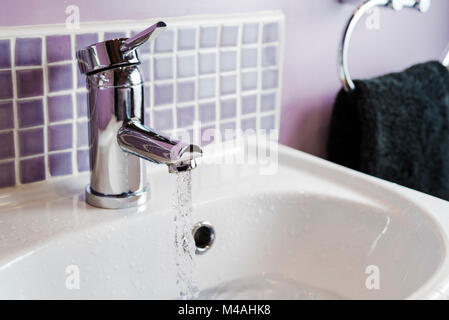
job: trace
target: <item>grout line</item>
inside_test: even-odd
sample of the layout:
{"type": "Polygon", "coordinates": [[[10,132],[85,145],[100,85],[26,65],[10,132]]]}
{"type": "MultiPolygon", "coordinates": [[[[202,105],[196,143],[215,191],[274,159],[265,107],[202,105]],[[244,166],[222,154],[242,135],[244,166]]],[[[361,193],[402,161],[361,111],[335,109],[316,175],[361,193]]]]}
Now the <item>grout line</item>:
{"type": "Polygon", "coordinates": [[[152,128],[156,127],[155,126],[155,121],[154,123],[155,113],[154,111],[155,107],[155,77],[154,48],[154,40],[150,45],[150,49],[151,55],[149,60],[150,62],[150,77],[151,81],[150,82],[149,91],[150,95],[149,100],[150,105],[148,106],[149,108],[150,120],[149,126],[152,128]]]}
{"type": "Polygon", "coordinates": [[[44,79],[43,84],[44,96],[43,100],[44,114],[44,126],[43,130],[44,134],[44,149],[45,157],[44,155],[45,171],[45,180],[48,180],[50,177],[49,158],[48,154],[49,148],[48,144],[49,136],[49,118],[48,114],[49,110],[48,105],[48,100],[47,98],[49,90],[49,86],[48,67],[46,64],[47,58],[46,45],[44,45],[45,41],[45,37],[42,37],[42,57],[43,67],[42,65],[44,79]]]}
{"type": "Polygon", "coordinates": [[[241,99],[242,95],[242,83],[241,60],[242,53],[243,31],[243,22],[238,27],[237,49],[236,58],[236,70],[238,70],[236,80],[236,93],[237,97],[236,102],[236,132],[239,132],[241,129],[241,117],[242,103],[241,99]]]}
{"type": "Polygon", "coordinates": [[[201,135],[202,123],[200,123],[199,96],[199,59],[200,37],[200,32],[201,30],[198,24],[195,29],[195,40],[194,59],[195,63],[194,74],[195,89],[194,96],[194,120],[196,124],[193,129],[193,139],[192,143],[199,145],[201,145],[201,135]]]}
{"type": "Polygon", "coordinates": [[[13,87],[13,108],[14,124],[13,128],[14,142],[14,147],[15,155],[14,153],[15,173],[15,185],[20,185],[21,183],[20,179],[19,160],[19,156],[20,150],[18,128],[19,128],[18,113],[18,104],[17,99],[18,95],[17,88],[17,79],[15,69],[15,39],[10,40],[11,60],[11,72],[13,87]]]}
{"type": "MultiPolygon", "coordinates": [[[[278,62],[278,86],[276,95],[275,114],[275,122],[274,126],[277,131],[277,140],[279,140],[280,134],[281,112],[282,106],[283,78],[283,74],[282,70],[284,70],[284,46],[279,45],[277,49],[278,55],[277,64],[278,62]]],[[[285,43],[285,19],[283,16],[278,22],[279,29],[278,31],[279,43],[285,43]]]]}
{"type": "MultiPolygon", "coordinates": [[[[222,141],[221,132],[221,102],[220,98],[221,82],[221,78],[220,67],[221,61],[219,53],[219,46],[221,38],[223,25],[221,23],[217,28],[216,51],[216,85],[215,89],[216,109],[216,125],[215,136],[219,138],[218,140],[222,141]]],[[[214,139],[214,142],[216,143],[220,142],[214,139]]]]}
{"type": "MultiPolygon", "coordinates": [[[[72,131],[72,158],[71,156],[72,162],[72,174],[79,174],[78,168],[77,151],[78,127],[77,125],[78,121],[78,98],[75,89],[78,85],[77,80],[77,66],[76,59],[74,63],[72,60],[72,87],[73,89],[71,93],[73,118],[72,131]]],[[[75,40],[75,35],[73,32],[70,36],[71,47],[74,49],[76,45],[75,40]]]]}
{"type": "Polygon", "coordinates": [[[262,72],[261,68],[262,64],[261,59],[262,61],[262,51],[261,46],[263,38],[263,24],[262,22],[258,24],[258,38],[257,59],[257,83],[256,114],[256,132],[259,132],[260,128],[260,123],[261,101],[262,81],[262,72]]]}
{"type": "Polygon", "coordinates": [[[173,86],[173,104],[172,113],[173,129],[176,134],[178,127],[177,114],[178,92],[177,70],[177,52],[178,36],[179,36],[177,28],[173,28],[173,35],[174,35],[173,39],[174,43],[173,42],[172,64],[173,86]]]}

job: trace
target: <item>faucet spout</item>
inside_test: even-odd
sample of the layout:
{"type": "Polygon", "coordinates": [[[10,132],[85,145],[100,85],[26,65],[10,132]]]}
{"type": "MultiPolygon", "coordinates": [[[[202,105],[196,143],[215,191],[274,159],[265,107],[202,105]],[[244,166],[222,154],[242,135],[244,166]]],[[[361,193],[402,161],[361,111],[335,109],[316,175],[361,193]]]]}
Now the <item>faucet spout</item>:
{"type": "Polygon", "coordinates": [[[171,138],[163,133],[153,129],[148,128],[141,123],[139,119],[131,119],[123,123],[122,127],[118,130],[117,139],[118,143],[122,150],[154,163],[163,164],[167,165],[170,173],[190,170],[196,167],[196,158],[202,157],[202,150],[199,146],[182,142],[171,138]]]}

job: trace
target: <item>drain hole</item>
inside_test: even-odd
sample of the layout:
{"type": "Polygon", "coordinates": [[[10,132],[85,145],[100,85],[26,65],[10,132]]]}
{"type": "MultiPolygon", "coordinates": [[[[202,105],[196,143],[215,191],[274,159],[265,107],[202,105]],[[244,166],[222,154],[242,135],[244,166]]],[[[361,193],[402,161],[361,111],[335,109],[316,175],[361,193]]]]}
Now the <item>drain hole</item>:
{"type": "Polygon", "coordinates": [[[192,232],[196,247],[196,254],[201,254],[209,250],[213,243],[215,238],[215,232],[213,227],[210,223],[206,222],[198,222],[194,227],[192,232]]]}

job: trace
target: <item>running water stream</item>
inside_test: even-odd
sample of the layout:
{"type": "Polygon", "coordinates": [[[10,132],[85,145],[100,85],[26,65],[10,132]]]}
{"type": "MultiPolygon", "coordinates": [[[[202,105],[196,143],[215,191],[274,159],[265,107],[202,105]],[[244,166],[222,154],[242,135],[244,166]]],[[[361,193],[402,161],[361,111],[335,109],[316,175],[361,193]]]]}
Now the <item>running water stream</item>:
{"type": "Polygon", "coordinates": [[[191,171],[187,171],[177,173],[176,180],[176,187],[173,205],[175,215],[174,219],[175,225],[175,238],[176,270],[177,274],[176,281],[180,299],[185,300],[189,300],[196,299],[199,294],[199,290],[194,280],[195,261],[194,260],[196,248],[192,233],[192,227],[193,225],[191,220],[192,210],[191,185],[191,171]]]}

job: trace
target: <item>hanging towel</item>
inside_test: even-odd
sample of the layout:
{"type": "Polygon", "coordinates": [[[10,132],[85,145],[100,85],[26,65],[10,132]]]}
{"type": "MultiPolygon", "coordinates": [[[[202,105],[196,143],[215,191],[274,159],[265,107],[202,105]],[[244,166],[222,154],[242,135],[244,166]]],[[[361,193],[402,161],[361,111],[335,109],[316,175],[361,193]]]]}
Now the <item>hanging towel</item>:
{"type": "Polygon", "coordinates": [[[449,200],[449,70],[439,62],[433,61],[414,66],[402,72],[390,74],[369,80],[355,81],[356,89],[348,93],[342,89],[336,99],[331,119],[328,146],[328,157],[330,161],[416,190],[449,200]]]}

